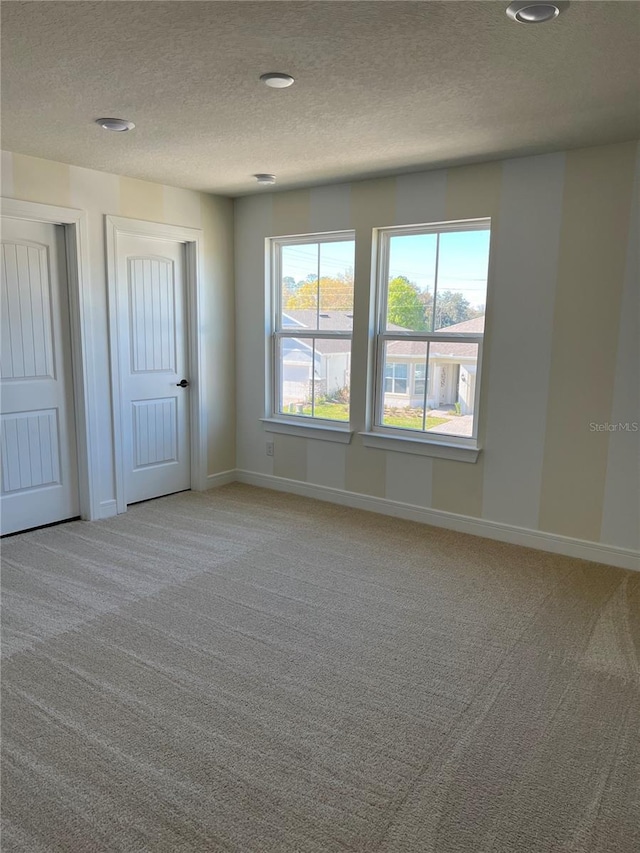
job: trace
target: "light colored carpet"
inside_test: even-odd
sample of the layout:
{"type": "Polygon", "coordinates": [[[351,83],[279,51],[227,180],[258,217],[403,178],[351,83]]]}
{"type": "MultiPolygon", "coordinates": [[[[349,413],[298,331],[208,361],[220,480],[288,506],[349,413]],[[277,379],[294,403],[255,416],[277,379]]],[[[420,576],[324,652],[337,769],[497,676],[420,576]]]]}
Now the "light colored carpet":
{"type": "Polygon", "coordinates": [[[4,540],[3,793],[3,851],[210,853],[405,853],[636,853],[640,848],[640,575],[245,486],[234,485],[206,494],[186,493],[139,505],[124,516],[93,524],[77,522],[4,540]]]}

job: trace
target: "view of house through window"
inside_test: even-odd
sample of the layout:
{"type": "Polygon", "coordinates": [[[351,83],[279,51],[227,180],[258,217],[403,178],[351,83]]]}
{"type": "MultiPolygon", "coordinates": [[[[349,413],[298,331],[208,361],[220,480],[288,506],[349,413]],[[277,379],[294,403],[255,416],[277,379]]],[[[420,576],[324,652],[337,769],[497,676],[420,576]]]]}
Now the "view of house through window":
{"type": "Polygon", "coordinates": [[[355,245],[351,232],[274,241],[275,325],[273,338],[275,386],[274,413],[288,416],[349,422],[349,413],[355,245]]]}
{"type": "Polygon", "coordinates": [[[479,365],[484,326],[489,253],[490,229],[488,219],[465,223],[453,223],[438,227],[382,229],[379,274],[380,321],[377,348],[379,385],[377,390],[376,425],[383,428],[412,430],[439,436],[444,440],[447,436],[468,439],[476,436],[479,365]]]}
{"type": "MultiPolygon", "coordinates": [[[[437,440],[469,440],[477,437],[477,412],[489,258],[490,223],[489,219],[439,225],[380,229],[378,268],[379,324],[376,349],[377,381],[374,428],[389,432],[405,430],[432,436],[437,440]]],[[[355,238],[352,232],[273,239],[274,326],[273,337],[273,414],[287,417],[349,422],[354,291],[355,238]]]]}

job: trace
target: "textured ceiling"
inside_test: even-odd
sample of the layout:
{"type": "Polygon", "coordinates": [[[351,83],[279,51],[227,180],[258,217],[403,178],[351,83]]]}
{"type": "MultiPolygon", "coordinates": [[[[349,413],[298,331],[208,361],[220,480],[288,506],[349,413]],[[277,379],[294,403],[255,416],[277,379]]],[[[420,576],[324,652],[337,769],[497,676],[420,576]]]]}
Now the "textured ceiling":
{"type": "Polygon", "coordinates": [[[503,12],[508,2],[193,2],[3,2],[2,7],[2,146],[13,151],[159,182],[231,195],[256,191],[252,172],[274,172],[281,187],[315,184],[426,167],[625,140],[640,137],[640,2],[574,2],[555,22],[529,27],[511,22],[503,12]],[[127,134],[107,134],[91,122],[98,116],[122,116],[137,122],[136,130],[127,134]],[[272,70],[286,71],[297,78],[290,90],[270,90],[258,81],[259,74],[272,70]]]}

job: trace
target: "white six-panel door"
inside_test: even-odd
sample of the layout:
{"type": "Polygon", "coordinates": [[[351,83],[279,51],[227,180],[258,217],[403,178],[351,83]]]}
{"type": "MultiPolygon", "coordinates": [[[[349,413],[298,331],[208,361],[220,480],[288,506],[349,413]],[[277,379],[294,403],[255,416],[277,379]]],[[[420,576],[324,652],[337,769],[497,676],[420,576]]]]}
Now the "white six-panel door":
{"type": "Polygon", "coordinates": [[[189,420],[189,387],[180,387],[178,383],[189,379],[185,287],[185,248],[182,242],[119,234],[117,245],[117,284],[118,338],[122,396],[122,437],[125,499],[127,504],[191,488],[191,472],[189,420]]]}
{"type": "Polygon", "coordinates": [[[79,516],[79,505],[68,301],[63,232],[61,226],[3,218],[0,268],[1,288],[0,309],[2,326],[0,375],[1,453],[2,466],[0,515],[2,534],[79,516]]]}

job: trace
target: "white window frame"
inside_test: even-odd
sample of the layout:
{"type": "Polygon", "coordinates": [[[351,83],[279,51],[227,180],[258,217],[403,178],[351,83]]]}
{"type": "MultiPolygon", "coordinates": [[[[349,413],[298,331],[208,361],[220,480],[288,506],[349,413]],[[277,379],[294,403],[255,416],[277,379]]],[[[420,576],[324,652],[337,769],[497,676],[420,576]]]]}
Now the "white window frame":
{"type": "MultiPolygon", "coordinates": [[[[446,329],[436,332],[386,331],[388,288],[389,247],[391,237],[401,235],[440,234],[460,231],[491,230],[491,217],[476,219],[374,229],[377,241],[376,298],[376,326],[374,346],[374,372],[375,380],[372,411],[370,417],[371,428],[362,434],[366,446],[391,448],[391,444],[398,444],[397,449],[424,455],[432,455],[475,462],[480,450],[478,437],[483,356],[484,333],[455,333],[447,334],[446,329]],[[386,426],[382,423],[384,403],[384,359],[385,343],[399,340],[426,342],[459,342],[474,343],[478,345],[472,437],[459,436],[386,426]]],[[[491,253],[490,249],[487,291],[490,287],[491,253]]],[[[428,392],[429,379],[428,374],[425,378],[425,399],[428,392]]],[[[435,295],[437,301],[437,269],[436,265],[435,295]]]]}
{"type": "MultiPolygon", "coordinates": [[[[283,328],[281,322],[283,312],[281,286],[282,275],[281,262],[282,248],[288,246],[315,243],[343,242],[349,240],[355,241],[355,230],[346,230],[274,237],[267,239],[268,262],[270,274],[267,278],[267,297],[269,324],[269,332],[266,385],[267,393],[265,417],[261,419],[267,432],[306,436],[349,444],[352,434],[349,423],[311,416],[279,412],[277,403],[280,399],[280,380],[279,357],[280,341],[284,338],[293,338],[303,341],[315,338],[349,340],[353,348],[353,331],[330,331],[314,329],[301,329],[283,328]]],[[[318,279],[321,274],[318,267],[318,279]]]]}

